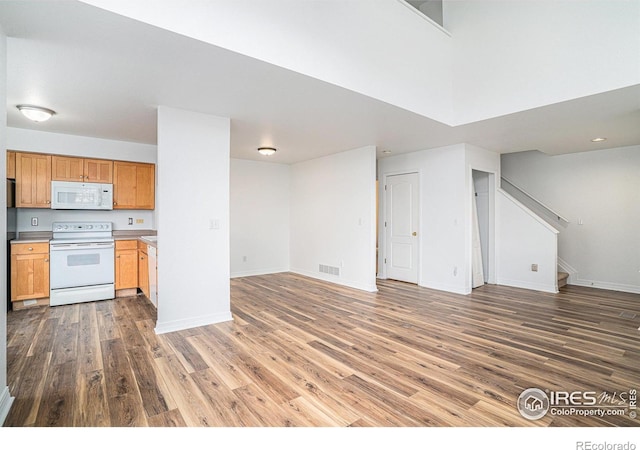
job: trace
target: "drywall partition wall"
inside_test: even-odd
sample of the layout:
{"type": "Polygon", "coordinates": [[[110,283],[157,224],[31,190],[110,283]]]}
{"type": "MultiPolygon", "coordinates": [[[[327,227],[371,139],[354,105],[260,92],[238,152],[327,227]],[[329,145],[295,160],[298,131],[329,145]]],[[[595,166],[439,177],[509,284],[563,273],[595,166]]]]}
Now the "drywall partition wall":
{"type": "Polygon", "coordinates": [[[552,156],[535,151],[502,155],[502,171],[505,176],[568,219],[569,223],[560,230],[558,256],[571,270],[570,283],[607,289],[640,293],[640,242],[637,225],[640,221],[640,146],[628,147],[552,156]]]}
{"type": "Polygon", "coordinates": [[[291,271],[297,273],[368,291],[376,291],[375,274],[375,217],[376,195],[375,189],[376,173],[376,149],[373,145],[291,165],[291,190],[290,261],[291,271]]]}
{"type": "MultiPolygon", "coordinates": [[[[469,219],[471,206],[469,181],[467,177],[466,149],[464,144],[451,146],[388,157],[380,159],[378,163],[378,176],[381,193],[384,189],[384,183],[387,176],[401,173],[418,172],[420,180],[419,259],[418,285],[445,291],[465,294],[471,291],[470,274],[470,262],[471,252],[465,248],[470,244],[470,227],[466,223],[469,219]]],[[[385,212],[384,195],[380,196],[378,271],[380,278],[386,277],[384,262],[385,235],[384,230],[385,212]]]]}
{"type": "Polygon", "coordinates": [[[230,252],[231,276],[236,277],[289,271],[290,185],[290,165],[235,159],[231,159],[230,172],[230,252]]]}
{"type": "Polygon", "coordinates": [[[162,333],[230,320],[229,217],[229,181],[230,119],[161,106],[158,109],[158,189],[157,193],[158,209],[158,279],[159,291],[156,333],[162,333]]]}
{"type": "Polygon", "coordinates": [[[444,22],[453,39],[453,52],[452,74],[456,124],[466,123],[634,85],[640,83],[640,40],[637,33],[640,28],[640,1],[601,1],[597,0],[567,1],[546,0],[542,1],[444,1],[444,22]]]}
{"type": "MultiPolygon", "coordinates": [[[[84,157],[152,163],[156,163],[157,149],[155,145],[144,144],[41,131],[8,127],[7,148],[13,150],[55,154],[84,157]]],[[[88,221],[112,221],[115,230],[155,229],[155,212],[146,210],[80,211],[61,211],[41,209],[31,209],[17,208],[16,215],[18,232],[42,231],[51,231],[51,224],[55,221],[72,221],[77,220],[88,221]],[[32,225],[31,220],[34,216],[38,219],[36,227],[32,225]],[[129,225],[128,218],[134,218],[133,225],[129,225]]]]}
{"type": "Polygon", "coordinates": [[[272,0],[216,1],[182,0],[178,9],[173,2],[155,2],[151,9],[146,2],[107,0],[84,0],[89,4],[291,70],[389,103],[445,123],[452,121],[451,37],[441,28],[399,1],[292,1],[272,0]]]}
{"type": "MultiPolygon", "coordinates": [[[[7,328],[6,324],[7,280],[7,263],[6,244],[0,247],[0,300],[0,346],[0,427],[4,422],[14,399],[10,395],[7,378],[7,328]]],[[[7,80],[6,71],[7,63],[6,36],[0,26],[0,105],[6,105],[6,92],[7,80]]],[[[0,179],[6,179],[6,108],[0,108],[0,179]]],[[[0,236],[6,236],[6,186],[3,182],[0,191],[0,197],[4,200],[0,209],[0,236]]]]}
{"type": "Polygon", "coordinates": [[[500,188],[496,197],[496,232],[498,237],[496,249],[497,265],[497,284],[554,293],[557,292],[557,231],[500,188]]]}

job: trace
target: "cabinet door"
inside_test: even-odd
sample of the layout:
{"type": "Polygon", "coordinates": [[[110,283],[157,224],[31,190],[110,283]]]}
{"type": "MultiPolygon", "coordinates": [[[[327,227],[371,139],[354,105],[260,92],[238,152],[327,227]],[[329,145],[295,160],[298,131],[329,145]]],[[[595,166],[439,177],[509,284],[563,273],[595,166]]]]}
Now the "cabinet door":
{"type": "Polygon", "coordinates": [[[16,152],[16,207],[41,208],[50,208],[51,198],[50,199],[51,179],[51,164],[52,158],[50,155],[16,152]]]}
{"type": "Polygon", "coordinates": [[[51,179],[55,181],[71,181],[80,182],[84,181],[83,168],[83,158],[59,156],[53,155],[51,162],[51,179]]]}
{"type": "Polygon", "coordinates": [[[113,191],[114,205],[114,209],[136,209],[136,194],[137,172],[137,164],[115,161],[113,168],[114,186],[113,191]]]}
{"type": "Polygon", "coordinates": [[[115,161],[113,170],[114,196],[114,209],[148,209],[153,210],[155,206],[155,164],[133,163],[119,161],[115,161]]]}
{"type": "Polygon", "coordinates": [[[151,164],[138,164],[136,176],[136,201],[137,209],[153,210],[155,207],[155,165],[151,164]]]}
{"type": "Polygon", "coordinates": [[[18,301],[49,297],[49,258],[48,254],[20,254],[11,256],[11,301],[18,301]]]}
{"type": "Polygon", "coordinates": [[[115,272],[115,289],[129,289],[138,287],[138,252],[135,250],[117,250],[116,252],[115,265],[116,263],[115,272]]]}
{"type": "Polygon", "coordinates": [[[139,286],[142,291],[147,298],[150,298],[149,285],[148,257],[146,253],[138,250],[139,255],[138,264],[138,279],[139,286]]]}
{"type": "Polygon", "coordinates": [[[16,152],[14,151],[7,150],[6,155],[6,179],[15,179],[16,175],[16,152]]]}
{"type": "Polygon", "coordinates": [[[113,161],[108,160],[88,159],[84,159],[84,170],[83,170],[86,182],[99,183],[113,183],[113,161]]]}

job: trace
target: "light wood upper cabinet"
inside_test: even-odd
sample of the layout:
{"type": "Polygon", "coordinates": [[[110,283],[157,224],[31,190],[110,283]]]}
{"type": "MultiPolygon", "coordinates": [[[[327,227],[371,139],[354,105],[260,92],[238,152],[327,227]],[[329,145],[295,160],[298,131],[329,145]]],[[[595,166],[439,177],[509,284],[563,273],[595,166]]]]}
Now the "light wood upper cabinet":
{"type": "Polygon", "coordinates": [[[113,183],[113,161],[108,160],[90,159],[84,159],[84,171],[85,181],[95,183],[113,183]]]}
{"type": "Polygon", "coordinates": [[[115,290],[138,288],[138,253],[136,240],[119,240],[115,242],[115,290]]]}
{"type": "Polygon", "coordinates": [[[54,155],[52,158],[52,180],[57,181],[71,181],[101,183],[113,183],[113,161],[108,160],[90,159],[75,157],[71,157],[54,155]]]}
{"type": "Polygon", "coordinates": [[[155,164],[116,161],[114,163],[113,178],[114,190],[113,188],[114,209],[144,209],[153,210],[155,207],[155,164]]]}
{"type": "Polygon", "coordinates": [[[25,243],[11,245],[11,301],[17,301],[28,300],[49,297],[49,243],[25,243]]]}
{"type": "Polygon", "coordinates": [[[37,208],[50,208],[51,202],[51,188],[52,156],[44,154],[17,152],[15,156],[16,162],[16,207],[37,208]]]}
{"type": "Polygon", "coordinates": [[[16,151],[6,150],[6,179],[16,179],[16,151]]]}

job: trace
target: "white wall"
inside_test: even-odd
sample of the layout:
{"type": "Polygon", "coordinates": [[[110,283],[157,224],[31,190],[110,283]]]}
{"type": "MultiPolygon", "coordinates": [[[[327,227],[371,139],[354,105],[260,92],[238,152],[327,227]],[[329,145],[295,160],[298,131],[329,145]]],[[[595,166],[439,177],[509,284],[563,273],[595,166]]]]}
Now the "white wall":
{"type": "Polygon", "coordinates": [[[553,156],[534,151],[502,155],[502,171],[505,176],[568,219],[571,223],[560,229],[558,255],[576,272],[571,274],[569,283],[623,291],[640,293],[640,242],[637,225],[640,220],[640,146],[629,147],[553,156]]]}
{"type": "Polygon", "coordinates": [[[290,203],[290,165],[231,159],[230,172],[230,267],[232,277],[281,272],[289,270],[290,203]]]}
{"type": "MultiPolygon", "coordinates": [[[[379,160],[378,171],[381,192],[383,192],[386,176],[401,173],[418,172],[420,180],[419,268],[418,285],[445,291],[466,294],[471,293],[472,261],[471,243],[472,229],[473,169],[494,173],[499,172],[499,155],[464,143],[451,146],[388,157],[379,160]]],[[[385,235],[384,231],[385,211],[385,197],[380,195],[378,274],[382,278],[387,277],[384,263],[385,253],[385,235]]],[[[490,265],[495,263],[491,260],[490,265]]]]}
{"type": "Polygon", "coordinates": [[[224,48],[304,74],[395,105],[440,121],[449,123],[452,119],[451,37],[441,29],[400,2],[394,1],[312,1],[268,0],[214,1],[182,0],[178,9],[173,1],[155,1],[153,9],[145,2],[133,2],[126,0],[85,0],[90,4],[224,48]]]}
{"type": "MultiPolygon", "coordinates": [[[[0,346],[0,426],[4,423],[13,399],[10,395],[7,378],[7,331],[6,320],[7,300],[7,250],[6,245],[1,245],[0,250],[0,300],[0,346]]],[[[0,26],[0,105],[6,105],[6,88],[7,78],[6,71],[7,65],[6,36],[0,26]]],[[[6,179],[6,108],[2,107],[0,111],[0,179],[6,179]]],[[[6,183],[0,183],[0,197],[3,201],[0,205],[0,236],[6,236],[6,183]]]]}
{"type": "Polygon", "coordinates": [[[157,226],[159,243],[158,266],[158,313],[156,332],[161,333],[224,321],[232,319],[230,310],[229,211],[230,119],[161,106],[158,109],[158,155],[157,226]]]}
{"type": "Polygon", "coordinates": [[[369,291],[376,291],[375,270],[376,149],[373,145],[291,165],[291,211],[290,265],[293,272],[369,291]],[[340,277],[319,272],[319,264],[340,268],[340,277]]]}
{"type": "MultiPolygon", "coordinates": [[[[142,144],[122,141],[118,141],[16,128],[8,128],[7,139],[7,148],[13,150],[107,159],[142,162],[156,163],[157,150],[155,145],[142,144]]],[[[55,221],[112,221],[115,230],[155,229],[155,211],[142,210],[86,211],[59,211],[38,208],[34,209],[16,208],[17,232],[46,231],[51,231],[51,223],[55,221]],[[31,226],[31,220],[34,216],[38,218],[38,226],[31,226]],[[134,218],[133,225],[128,225],[128,218],[134,218]],[[143,223],[136,223],[136,219],[141,219],[143,223]]]]}
{"type": "Polygon", "coordinates": [[[452,64],[454,116],[457,124],[466,123],[634,85],[640,83],[640,40],[637,33],[640,28],[640,2],[591,0],[571,1],[546,0],[538,1],[444,1],[444,25],[452,34],[454,55],[452,64]]]}
{"type": "Polygon", "coordinates": [[[141,162],[156,163],[157,155],[157,150],[155,145],[136,143],[57,133],[39,131],[12,127],[7,127],[7,148],[11,150],[47,153],[74,156],[141,162]]]}
{"type": "Polygon", "coordinates": [[[497,284],[554,293],[557,292],[557,231],[507,193],[500,190],[496,198],[497,226],[497,284]],[[538,271],[532,271],[532,264],[538,264],[538,271]]]}

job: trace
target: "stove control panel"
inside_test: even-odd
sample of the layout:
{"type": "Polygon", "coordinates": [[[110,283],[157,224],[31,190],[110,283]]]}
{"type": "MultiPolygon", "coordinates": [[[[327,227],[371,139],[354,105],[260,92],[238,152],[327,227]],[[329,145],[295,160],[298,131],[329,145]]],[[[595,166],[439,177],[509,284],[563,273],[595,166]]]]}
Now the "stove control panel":
{"type": "Polygon", "coordinates": [[[52,231],[57,233],[64,232],[74,233],[85,232],[93,232],[97,231],[102,232],[112,232],[112,222],[54,222],[52,225],[52,231]]]}

